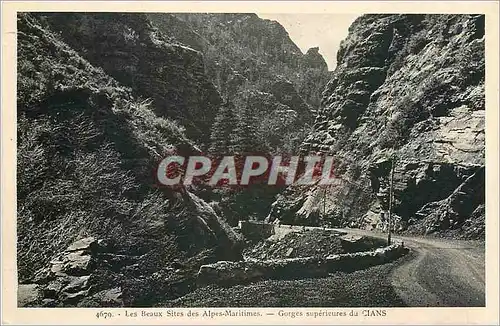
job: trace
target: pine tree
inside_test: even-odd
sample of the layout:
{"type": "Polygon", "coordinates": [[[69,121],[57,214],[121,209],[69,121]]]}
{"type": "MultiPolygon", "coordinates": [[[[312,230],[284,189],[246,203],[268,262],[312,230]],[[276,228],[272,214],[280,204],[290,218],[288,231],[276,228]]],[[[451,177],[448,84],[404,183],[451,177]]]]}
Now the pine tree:
{"type": "Polygon", "coordinates": [[[237,153],[242,154],[256,153],[262,151],[262,145],[259,141],[257,135],[257,117],[253,113],[251,107],[247,104],[241,111],[239,117],[237,126],[235,134],[234,151],[237,153]]]}
{"type": "Polygon", "coordinates": [[[220,108],[215,118],[214,124],[211,129],[211,144],[209,150],[210,153],[217,156],[222,156],[229,154],[233,151],[233,140],[235,132],[235,128],[237,125],[237,120],[235,114],[235,109],[234,105],[230,102],[225,102],[220,108]]]}

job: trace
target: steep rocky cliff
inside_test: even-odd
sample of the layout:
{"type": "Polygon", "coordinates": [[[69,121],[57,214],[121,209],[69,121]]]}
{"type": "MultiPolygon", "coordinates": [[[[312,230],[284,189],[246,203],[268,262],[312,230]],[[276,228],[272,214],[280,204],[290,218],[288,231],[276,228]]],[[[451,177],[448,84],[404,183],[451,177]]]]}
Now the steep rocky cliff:
{"type": "Polygon", "coordinates": [[[197,52],[164,42],[154,38],[147,26],[136,27],[141,15],[112,16],[120,19],[106,19],[105,15],[71,14],[69,21],[81,21],[83,25],[73,26],[77,31],[54,32],[52,20],[66,17],[23,13],[18,16],[18,56],[17,105],[18,115],[17,198],[18,274],[20,283],[33,283],[22,289],[37,289],[40,293],[31,304],[52,306],[103,305],[111,297],[119,300],[118,305],[149,305],[158,297],[181,295],[190,285],[189,271],[208,261],[239,258],[239,237],[205,202],[185,189],[178,191],[160,188],[155,185],[154,171],[161,157],[173,149],[185,155],[199,152],[196,144],[185,136],[183,128],[163,115],[168,103],[157,100],[169,94],[175,94],[176,104],[182,105],[208,99],[202,94],[218,94],[203,74],[201,57],[197,52]],[[154,102],[140,100],[142,82],[130,83],[127,67],[131,54],[139,48],[148,59],[133,67],[148,70],[154,78],[149,84],[160,93],[154,102]],[[118,53],[121,47],[105,46],[113,38],[121,41],[126,29],[108,30],[105,36],[101,35],[103,26],[113,27],[135,26],[137,47],[131,46],[131,52],[118,53]],[[177,78],[162,86],[154,77],[163,69],[165,74],[177,78]],[[70,39],[72,34],[77,51],[62,40],[70,39]],[[125,72],[121,77],[118,68],[123,68],[125,72]],[[95,41],[102,36],[102,42],[95,41]]]}
{"type": "Polygon", "coordinates": [[[357,19],[350,28],[348,37],[343,41],[337,55],[338,65],[323,92],[322,105],[315,122],[313,132],[302,144],[303,153],[320,152],[336,156],[335,172],[339,179],[339,185],[328,187],[289,188],[274,205],[268,219],[310,224],[386,228],[392,166],[394,190],[393,212],[396,230],[420,233],[441,233],[470,237],[484,237],[484,156],[485,152],[484,129],[485,102],[484,95],[484,15],[366,15],[357,19]]]}
{"type": "MultiPolygon", "coordinates": [[[[149,14],[147,15],[155,25],[167,35],[178,41],[204,53],[207,72],[216,82],[223,95],[231,97],[235,96],[239,87],[246,83],[257,84],[261,81],[271,80],[277,76],[283,76],[292,81],[298,89],[307,82],[304,78],[307,71],[312,70],[323,77],[323,82],[326,83],[328,66],[319,52],[319,48],[312,48],[304,55],[294,42],[290,38],[285,28],[275,21],[260,18],[255,14],[248,13],[220,14],[204,14],[200,13],[184,14],[149,14]]],[[[314,102],[320,99],[319,92],[324,85],[317,85],[319,89],[315,99],[305,98],[306,102],[314,102]]]]}

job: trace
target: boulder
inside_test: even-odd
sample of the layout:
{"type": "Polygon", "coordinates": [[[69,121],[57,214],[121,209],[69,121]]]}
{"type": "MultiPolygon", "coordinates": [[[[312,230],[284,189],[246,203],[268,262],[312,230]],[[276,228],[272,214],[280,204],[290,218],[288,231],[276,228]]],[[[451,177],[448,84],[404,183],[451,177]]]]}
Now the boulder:
{"type": "Polygon", "coordinates": [[[66,286],[61,290],[67,293],[74,293],[85,288],[87,288],[88,280],[89,282],[90,274],[86,276],[74,277],[67,286],[66,286]]]}
{"type": "Polygon", "coordinates": [[[89,237],[82,239],[75,242],[70,245],[66,250],[66,252],[81,251],[90,251],[97,248],[98,244],[97,240],[93,237],[89,237]]]}
{"type": "Polygon", "coordinates": [[[95,295],[99,296],[102,303],[106,306],[123,306],[122,291],[120,287],[116,287],[109,290],[105,290],[95,295]]]}
{"type": "Polygon", "coordinates": [[[44,268],[37,272],[34,278],[40,293],[40,305],[46,307],[71,305],[73,306],[89,295],[92,289],[90,281],[95,272],[95,266],[94,262],[100,259],[98,241],[92,237],[88,237],[74,242],[63,252],[52,260],[50,267],[44,268]]]}
{"type": "Polygon", "coordinates": [[[79,251],[75,252],[69,252],[64,256],[63,261],[62,271],[70,275],[82,275],[88,273],[91,267],[92,261],[92,257],[89,255],[84,253],[84,251],[79,251]]]}
{"type": "Polygon", "coordinates": [[[53,299],[43,299],[41,302],[41,306],[44,307],[56,307],[57,305],[57,301],[53,299]]]}

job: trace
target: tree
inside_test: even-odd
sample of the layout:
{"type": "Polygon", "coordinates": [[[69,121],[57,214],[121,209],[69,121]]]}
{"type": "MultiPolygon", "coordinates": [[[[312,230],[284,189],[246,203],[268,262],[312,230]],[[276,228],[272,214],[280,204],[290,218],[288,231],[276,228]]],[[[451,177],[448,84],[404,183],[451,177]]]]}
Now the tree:
{"type": "Polygon", "coordinates": [[[236,153],[240,154],[249,153],[254,153],[262,151],[262,144],[258,141],[257,132],[257,119],[248,103],[241,111],[239,117],[235,135],[234,149],[236,153]]]}
{"type": "Polygon", "coordinates": [[[212,127],[211,130],[211,134],[210,138],[211,144],[209,148],[209,153],[222,156],[231,153],[233,150],[235,127],[237,123],[234,104],[230,102],[225,102],[219,109],[212,127]]]}

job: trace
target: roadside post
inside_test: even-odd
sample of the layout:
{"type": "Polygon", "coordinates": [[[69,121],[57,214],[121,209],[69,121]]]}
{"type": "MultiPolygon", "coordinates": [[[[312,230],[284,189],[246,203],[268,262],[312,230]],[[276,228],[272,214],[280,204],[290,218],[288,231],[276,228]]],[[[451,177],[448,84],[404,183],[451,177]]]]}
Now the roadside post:
{"type": "Polygon", "coordinates": [[[395,161],[396,159],[394,154],[393,153],[391,160],[390,184],[389,187],[389,200],[388,221],[388,237],[387,242],[388,246],[391,245],[392,222],[392,215],[393,195],[393,187],[394,175],[395,161]]]}

